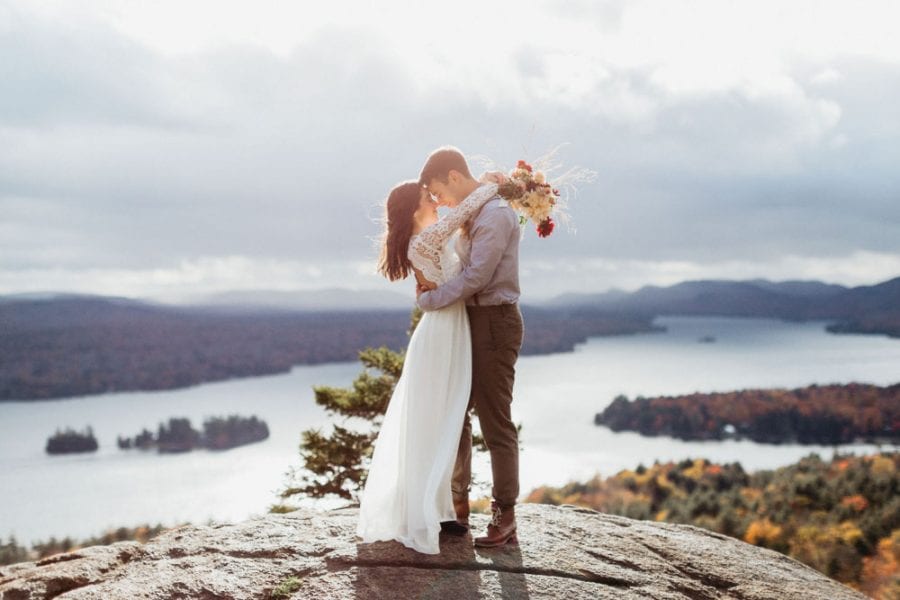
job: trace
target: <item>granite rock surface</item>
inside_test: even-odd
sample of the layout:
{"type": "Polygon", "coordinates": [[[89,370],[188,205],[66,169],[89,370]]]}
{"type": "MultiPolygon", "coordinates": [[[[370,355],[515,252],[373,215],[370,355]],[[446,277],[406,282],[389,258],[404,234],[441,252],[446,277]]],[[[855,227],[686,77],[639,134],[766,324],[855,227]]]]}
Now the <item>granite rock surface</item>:
{"type": "MultiPolygon", "coordinates": [[[[189,525],[170,530],[144,544],[133,541],[85,548],[37,561],[0,567],[0,600],[60,599],[71,600],[150,599],[321,599],[471,598],[538,599],[577,598],[632,600],[705,600],[728,599],[751,600],[864,600],[863,595],[786,556],[695,527],[634,520],[570,506],[523,504],[516,506],[519,544],[495,549],[474,549],[471,537],[442,537],[440,555],[422,555],[394,541],[363,544],[354,536],[358,512],[354,507],[325,512],[302,510],[286,514],[271,514],[241,522],[208,526],[189,525]]],[[[472,514],[475,535],[482,535],[490,516],[472,514]]]]}

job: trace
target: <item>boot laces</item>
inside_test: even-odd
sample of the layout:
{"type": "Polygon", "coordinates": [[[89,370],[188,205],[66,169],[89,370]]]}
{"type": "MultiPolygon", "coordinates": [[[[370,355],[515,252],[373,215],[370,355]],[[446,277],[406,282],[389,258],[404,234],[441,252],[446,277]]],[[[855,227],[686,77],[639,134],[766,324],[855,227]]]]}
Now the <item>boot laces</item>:
{"type": "Polygon", "coordinates": [[[501,508],[498,506],[492,506],[492,518],[490,524],[496,527],[500,527],[501,517],[501,508]]]}

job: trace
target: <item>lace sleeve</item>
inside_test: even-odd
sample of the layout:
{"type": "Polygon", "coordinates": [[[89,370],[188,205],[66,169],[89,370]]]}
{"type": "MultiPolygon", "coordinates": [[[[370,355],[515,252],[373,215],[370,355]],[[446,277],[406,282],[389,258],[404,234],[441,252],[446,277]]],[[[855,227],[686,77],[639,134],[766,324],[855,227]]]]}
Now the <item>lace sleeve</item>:
{"type": "Polygon", "coordinates": [[[478,188],[467,197],[462,203],[455,207],[444,217],[422,231],[413,239],[410,245],[409,257],[415,266],[424,272],[429,280],[435,280],[427,274],[432,266],[440,273],[440,259],[443,246],[453,233],[480,210],[486,202],[496,195],[498,185],[494,183],[489,183],[478,188]],[[422,267],[419,257],[423,258],[429,262],[428,269],[422,267]]]}
{"type": "Polygon", "coordinates": [[[494,183],[489,183],[478,188],[460,204],[452,209],[445,217],[424,230],[423,234],[434,228],[441,237],[441,245],[460,227],[480,210],[488,200],[494,197],[497,193],[498,185],[494,183]]]}

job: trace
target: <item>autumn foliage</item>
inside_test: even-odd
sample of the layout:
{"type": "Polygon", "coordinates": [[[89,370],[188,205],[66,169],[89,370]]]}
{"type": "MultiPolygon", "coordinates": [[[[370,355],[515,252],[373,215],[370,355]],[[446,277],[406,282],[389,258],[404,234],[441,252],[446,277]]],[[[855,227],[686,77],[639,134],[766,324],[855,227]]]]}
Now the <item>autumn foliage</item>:
{"type": "Polygon", "coordinates": [[[696,525],[786,554],[835,579],[860,590],[874,598],[899,598],[900,586],[900,451],[863,456],[837,455],[828,463],[812,453],[795,464],[772,471],[746,473],[739,463],[714,464],[702,459],[666,463],[624,471],[603,480],[599,475],[585,483],[571,483],[560,488],[544,487],[532,491],[527,501],[555,504],[576,504],[627,517],[696,525]]]}

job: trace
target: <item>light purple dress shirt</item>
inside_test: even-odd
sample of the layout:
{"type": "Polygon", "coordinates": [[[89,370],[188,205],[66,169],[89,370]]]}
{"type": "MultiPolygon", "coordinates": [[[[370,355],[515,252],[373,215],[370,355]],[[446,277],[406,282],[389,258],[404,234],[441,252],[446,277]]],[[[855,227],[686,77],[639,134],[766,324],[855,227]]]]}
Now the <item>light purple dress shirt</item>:
{"type": "Polygon", "coordinates": [[[470,252],[465,252],[465,247],[456,246],[464,267],[459,274],[434,290],[422,293],[417,300],[418,306],[425,311],[441,309],[461,299],[465,299],[467,305],[488,305],[511,304],[518,301],[520,294],[518,267],[520,232],[517,215],[499,195],[489,201],[473,219],[469,234],[471,239],[470,252]]]}

